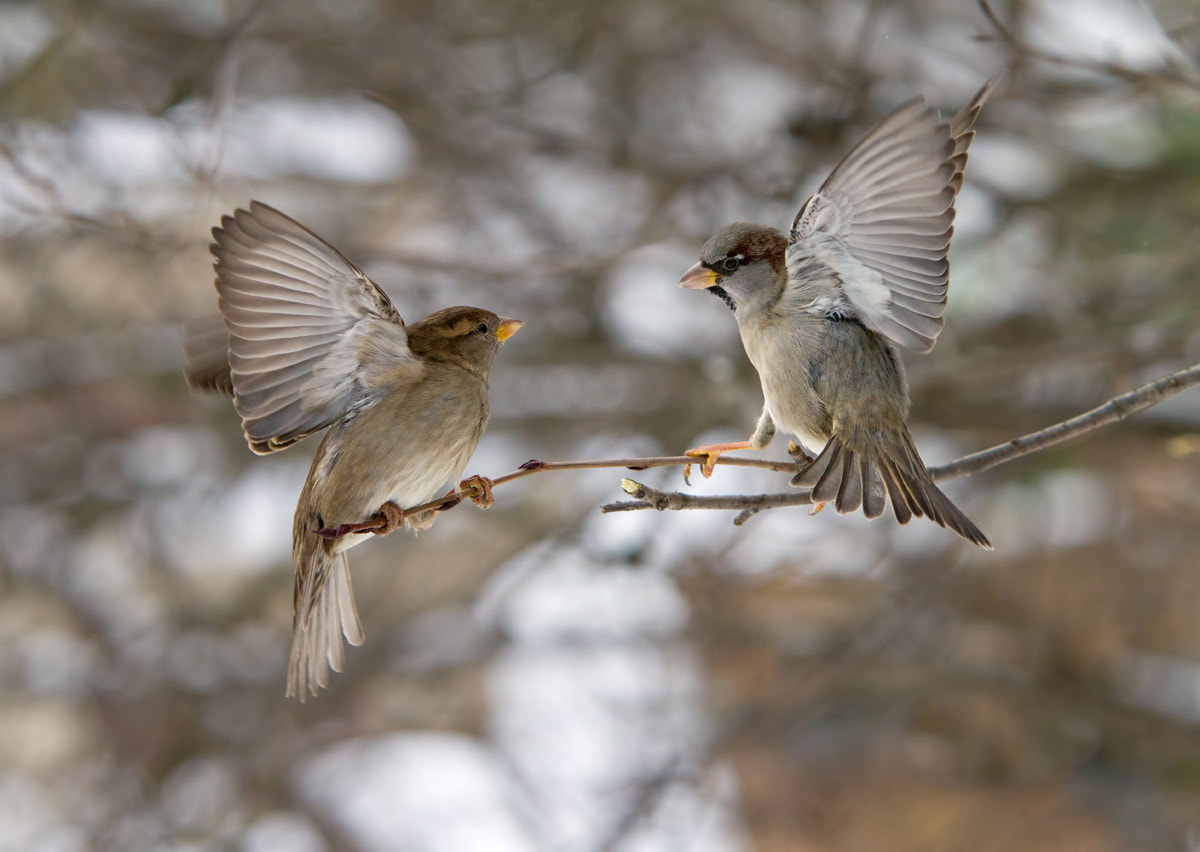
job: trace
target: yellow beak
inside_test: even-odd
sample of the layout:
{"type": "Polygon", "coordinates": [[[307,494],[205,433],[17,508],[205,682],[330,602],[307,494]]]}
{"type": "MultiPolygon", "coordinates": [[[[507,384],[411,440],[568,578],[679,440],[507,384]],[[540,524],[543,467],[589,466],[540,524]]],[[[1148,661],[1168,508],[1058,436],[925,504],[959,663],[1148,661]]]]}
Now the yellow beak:
{"type": "Polygon", "coordinates": [[[716,285],[718,276],[713,270],[704,266],[701,262],[696,262],[684,275],[679,282],[680,287],[691,289],[706,289],[716,285]]]}
{"type": "Polygon", "coordinates": [[[494,335],[502,342],[506,340],[518,331],[524,325],[523,321],[511,318],[502,317],[494,335]]]}

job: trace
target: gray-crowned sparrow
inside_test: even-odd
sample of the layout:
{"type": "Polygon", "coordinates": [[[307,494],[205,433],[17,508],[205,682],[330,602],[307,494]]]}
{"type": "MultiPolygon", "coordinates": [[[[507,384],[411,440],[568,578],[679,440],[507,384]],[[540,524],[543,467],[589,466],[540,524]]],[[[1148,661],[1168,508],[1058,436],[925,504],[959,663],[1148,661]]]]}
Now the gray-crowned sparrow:
{"type": "Polygon", "coordinates": [[[722,228],[702,246],[700,260],[680,280],[682,287],[709,290],[733,309],[747,355],[759,373],[765,404],[755,432],[748,441],[694,448],[687,454],[705,458],[704,474],[711,475],[714,458],[729,450],[766,447],[779,427],[795,435],[812,459],[792,480],[792,485],[810,487],[816,504],[832,501],[840,514],[862,509],[868,518],[880,517],[888,499],[900,524],[921,515],[990,550],[988,539],[932,482],[905,425],[910,405],[906,379],[896,346],[931,350],[944,322],[948,275],[947,253],[974,122],[997,81],[994,77],[947,123],[919,97],[905,104],[866,133],[797,214],[788,235],[767,226],[737,223],[722,228]]]}

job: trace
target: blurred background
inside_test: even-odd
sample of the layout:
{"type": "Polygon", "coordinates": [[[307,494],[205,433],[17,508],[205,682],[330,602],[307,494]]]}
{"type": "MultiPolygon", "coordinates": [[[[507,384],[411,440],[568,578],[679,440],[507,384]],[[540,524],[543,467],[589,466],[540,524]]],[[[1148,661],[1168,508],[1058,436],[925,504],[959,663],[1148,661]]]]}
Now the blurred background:
{"type": "MultiPolygon", "coordinates": [[[[192,395],[182,379],[181,323],[217,311],[207,242],[220,216],[256,198],[281,208],[334,243],[387,290],[406,319],[464,302],[528,320],[493,371],[491,426],[467,472],[498,476],[526,461],[660,454],[750,434],[762,397],[724,305],[674,285],[714,228],[737,218],[782,226],[866,126],[917,93],[951,114],[997,69],[1008,76],[979,119],[954,239],[948,325],[932,355],[904,353],[914,392],[913,433],[932,465],[1051,424],[1200,358],[1200,11],[1193,0],[995,0],[994,19],[964,0],[534,2],[362,0],[50,0],[0,3],[0,850],[430,850],[638,850],[1200,850],[1200,392],[1185,392],[1128,421],[947,487],[997,547],[985,554],[933,525],[776,509],[734,527],[731,512],[602,514],[624,471],[547,473],[498,489],[493,510],[459,506],[418,538],[404,532],[357,547],[350,558],[367,637],[324,695],[303,705],[282,698],[291,619],[290,518],[314,445],[253,457],[228,400],[192,395]]],[[[786,492],[787,475],[723,468],[693,493],[786,492]]],[[[657,488],[685,488],[675,468],[633,475],[657,488]]]]}

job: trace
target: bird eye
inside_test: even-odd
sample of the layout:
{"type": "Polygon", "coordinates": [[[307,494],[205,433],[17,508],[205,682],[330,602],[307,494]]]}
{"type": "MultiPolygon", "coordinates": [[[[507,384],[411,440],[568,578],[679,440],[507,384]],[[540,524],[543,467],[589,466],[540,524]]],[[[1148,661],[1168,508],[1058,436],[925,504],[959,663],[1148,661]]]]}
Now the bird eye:
{"type": "Polygon", "coordinates": [[[736,271],[739,267],[741,262],[741,258],[737,256],[727,256],[719,263],[720,271],[725,274],[730,274],[736,271]]]}
{"type": "Polygon", "coordinates": [[[481,334],[486,334],[489,330],[488,324],[484,322],[480,322],[475,328],[475,332],[481,334]]]}

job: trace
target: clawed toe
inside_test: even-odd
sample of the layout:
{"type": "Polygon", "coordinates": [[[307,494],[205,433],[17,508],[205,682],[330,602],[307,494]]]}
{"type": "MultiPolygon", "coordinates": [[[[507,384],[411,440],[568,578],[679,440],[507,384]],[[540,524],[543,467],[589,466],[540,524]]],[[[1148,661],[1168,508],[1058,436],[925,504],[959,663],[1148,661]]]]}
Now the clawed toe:
{"type": "MultiPolygon", "coordinates": [[[[707,448],[702,447],[687,450],[684,455],[703,459],[700,468],[702,475],[706,478],[711,477],[714,471],[716,462],[720,455],[720,452],[714,451],[710,452],[707,448]]],[[[685,480],[689,479],[692,465],[685,465],[684,476],[685,480]]]]}
{"type": "MultiPolygon", "coordinates": [[[[704,477],[711,477],[717,461],[721,455],[728,451],[750,449],[752,445],[747,441],[734,442],[700,446],[685,451],[686,456],[705,459],[701,465],[701,472],[704,477]]],[[[686,482],[689,478],[691,465],[686,465],[684,469],[684,478],[686,482]]]]}
{"type": "Polygon", "coordinates": [[[383,515],[384,527],[372,530],[377,535],[387,535],[404,525],[405,521],[405,512],[393,502],[389,501],[381,505],[378,514],[383,515]]]}
{"type": "Polygon", "coordinates": [[[372,533],[376,535],[386,535],[405,525],[405,512],[393,502],[389,501],[381,506],[374,519],[363,522],[342,524],[336,527],[316,529],[311,532],[322,538],[332,540],[341,538],[347,535],[372,533]]]}
{"type": "Polygon", "coordinates": [[[469,489],[475,490],[470,498],[478,507],[486,509],[491,507],[494,501],[492,480],[479,475],[475,475],[463,480],[459,487],[460,492],[469,489]]]}

